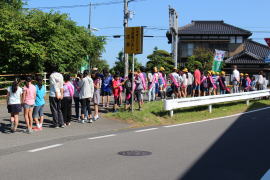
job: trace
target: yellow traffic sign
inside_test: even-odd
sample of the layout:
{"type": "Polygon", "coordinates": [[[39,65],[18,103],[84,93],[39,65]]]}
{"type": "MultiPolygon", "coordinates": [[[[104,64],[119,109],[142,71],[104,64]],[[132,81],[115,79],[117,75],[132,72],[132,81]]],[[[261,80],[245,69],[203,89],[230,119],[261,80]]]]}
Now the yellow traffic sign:
{"type": "Polygon", "coordinates": [[[125,30],[125,53],[130,54],[142,54],[143,50],[143,27],[126,27],[125,30]]]}

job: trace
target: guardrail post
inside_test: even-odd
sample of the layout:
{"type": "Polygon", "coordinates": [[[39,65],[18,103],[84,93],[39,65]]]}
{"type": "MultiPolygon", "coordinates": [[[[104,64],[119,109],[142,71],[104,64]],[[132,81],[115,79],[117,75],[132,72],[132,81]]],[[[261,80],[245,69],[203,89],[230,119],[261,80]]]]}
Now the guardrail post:
{"type": "Polygon", "coordinates": [[[173,110],[171,110],[170,113],[170,117],[173,117],[173,110]]]}
{"type": "Polygon", "coordinates": [[[249,100],[247,100],[246,103],[247,107],[249,104],[249,100]]]}
{"type": "Polygon", "coordinates": [[[212,105],[209,105],[209,113],[212,113],[212,105]]]}

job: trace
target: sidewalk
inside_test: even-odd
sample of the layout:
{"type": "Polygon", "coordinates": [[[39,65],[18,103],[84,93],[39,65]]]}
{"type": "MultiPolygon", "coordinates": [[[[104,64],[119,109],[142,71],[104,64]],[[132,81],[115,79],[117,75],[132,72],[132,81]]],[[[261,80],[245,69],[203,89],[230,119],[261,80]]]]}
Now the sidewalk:
{"type": "Polygon", "coordinates": [[[24,117],[23,119],[23,113],[20,113],[19,119],[20,121],[19,132],[13,133],[10,132],[10,126],[9,115],[7,111],[6,104],[2,101],[0,104],[0,150],[6,149],[19,146],[36,143],[55,140],[63,138],[68,139],[75,139],[81,136],[89,136],[95,134],[122,129],[130,128],[130,125],[119,121],[114,120],[110,120],[102,118],[102,114],[100,114],[101,118],[97,121],[92,123],[93,124],[88,123],[82,124],[77,122],[77,120],[72,121],[70,126],[63,128],[56,129],[50,127],[52,123],[52,120],[48,101],[46,104],[44,110],[45,115],[44,119],[44,126],[42,131],[34,132],[31,134],[27,134],[22,131],[25,129],[24,117]]]}

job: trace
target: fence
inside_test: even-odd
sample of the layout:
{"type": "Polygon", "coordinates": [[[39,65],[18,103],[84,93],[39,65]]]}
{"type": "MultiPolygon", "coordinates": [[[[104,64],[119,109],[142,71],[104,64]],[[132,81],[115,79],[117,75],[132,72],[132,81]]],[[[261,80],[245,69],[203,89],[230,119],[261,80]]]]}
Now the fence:
{"type": "Polygon", "coordinates": [[[39,75],[43,76],[43,79],[46,90],[47,91],[48,84],[47,73],[45,72],[43,73],[26,74],[6,74],[0,75],[0,97],[6,97],[7,91],[7,87],[11,85],[13,81],[17,78],[21,79],[20,83],[22,83],[24,82],[24,78],[27,76],[32,76],[39,75]]]}
{"type": "Polygon", "coordinates": [[[177,99],[165,100],[164,103],[164,108],[166,111],[170,111],[170,115],[172,118],[173,114],[173,110],[176,109],[187,107],[192,107],[197,106],[208,105],[209,107],[209,112],[212,113],[212,105],[215,104],[225,102],[229,102],[242,100],[246,100],[248,106],[250,100],[256,98],[265,97],[270,96],[270,90],[268,89],[269,90],[264,90],[247,92],[231,94],[221,95],[209,96],[197,97],[181,99],[177,99]]]}

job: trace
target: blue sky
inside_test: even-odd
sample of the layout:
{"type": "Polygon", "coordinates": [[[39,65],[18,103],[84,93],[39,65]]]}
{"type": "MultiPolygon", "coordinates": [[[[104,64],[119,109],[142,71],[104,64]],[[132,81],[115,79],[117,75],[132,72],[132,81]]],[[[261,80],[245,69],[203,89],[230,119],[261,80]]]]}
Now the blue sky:
{"type": "MultiPolygon", "coordinates": [[[[159,0],[137,0],[137,2],[133,2],[129,4],[129,9],[135,12],[133,19],[129,21],[129,26],[145,26],[163,29],[168,28],[168,6],[170,5],[177,10],[179,17],[179,25],[182,26],[187,24],[194,20],[223,20],[227,23],[249,30],[253,32],[252,38],[256,41],[266,44],[262,38],[270,37],[270,15],[269,10],[270,4],[270,0],[260,0],[256,1],[250,0],[224,0],[220,1],[214,0],[159,0]]],[[[91,26],[100,30],[93,33],[96,35],[102,35],[109,36],[118,34],[123,35],[123,4],[113,4],[115,5],[99,6],[93,7],[92,10],[91,26]]],[[[168,51],[171,49],[165,37],[157,37],[153,38],[144,38],[144,53],[136,56],[143,65],[147,62],[147,55],[151,54],[155,46],[168,51]]],[[[27,0],[28,4],[27,7],[52,7],[59,6],[80,5],[89,4],[90,0],[27,0]]],[[[88,27],[89,7],[81,7],[79,8],[66,8],[56,9],[54,10],[69,14],[72,20],[76,21],[78,25],[88,27]]],[[[123,38],[116,39],[112,38],[108,38],[106,47],[106,51],[103,55],[103,59],[107,60],[111,67],[113,66],[119,51],[123,49],[123,38]]],[[[165,36],[166,32],[167,31],[161,30],[145,29],[145,35],[165,36]]],[[[120,1],[122,0],[91,0],[92,3],[110,2],[120,1]]]]}

